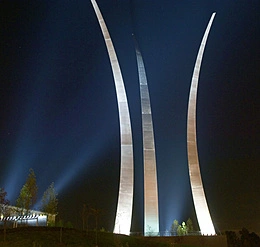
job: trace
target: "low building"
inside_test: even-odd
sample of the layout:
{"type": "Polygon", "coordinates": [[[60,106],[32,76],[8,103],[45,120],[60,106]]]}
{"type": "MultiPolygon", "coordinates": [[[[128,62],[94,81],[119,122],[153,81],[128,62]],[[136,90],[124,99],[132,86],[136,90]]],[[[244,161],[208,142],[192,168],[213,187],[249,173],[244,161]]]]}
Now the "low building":
{"type": "Polygon", "coordinates": [[[49,214],[44,212],[33,210],[28,210],[21,208],[16,207],[7,205],[1,205],[4,210],[0,216],[0,227],[6,225],[7,227],[11,227],[15,228],[19,226],[45,226],[54,225],[55,223],[56,214],[49,214]]]}

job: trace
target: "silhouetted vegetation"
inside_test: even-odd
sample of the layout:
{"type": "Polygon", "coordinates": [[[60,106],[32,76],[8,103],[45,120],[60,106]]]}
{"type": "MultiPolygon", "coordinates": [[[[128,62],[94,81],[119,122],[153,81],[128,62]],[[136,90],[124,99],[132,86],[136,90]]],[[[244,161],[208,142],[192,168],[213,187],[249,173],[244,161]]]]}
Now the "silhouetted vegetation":
{"type": "Polygon", "coordinates": [[[44,192],[41,203],[41,207],[40,210],[47,213],[51,214],[55,214],[54,215],[58,213],[57,211],[58,203],[57,194],[54,187],[54,183],[53,181],[45,192],[44,192]]]}
{"type": "Polygon", "coordinates": [[[191,219],[190,218],[186,221],[188,222],[182,222],[181,226],[178,221],[179,220],[174,220],[170,230],[171,235],[174,236],[180,236],[192,234],[194,231],[194,229],[193,224],[191,219]]]}
{"type": "Polygon", "coordinates": [[[260,237],[255,233],[254,232],[250,233],[246,228],[242,228],[242,230],[237,234],[233,231],[226,231],[227,241],[228,247],[259,247],[260,245],[260,237]]]}
{"type": "Polygon", "coordinates": [[[4,238],[3,238],[5,242],[6,236],[6,224],[7,218],[10,214],[10,212],[9,207],[8,207],[10,203],[8,199],[7,198],[7,193],[4,188],[0,188],[0,212],[1,220],[3,221],[4,225],[4,238]]]}
{"type": "MultiPolygon", "coordinates": [[[[34,206],[35,202],[36,204],[38,188],[36,182],[36,177],[34,172],[33,169],[30,169],[29,174],[27,178],[26,182],[21,189],[20,192],[19,196],[16,202],[16,206],[21,209],[28,213],[29,209],[34,206]]],[[[25,212],[21,212],[22,215],[25,212]]]]}
{"type": "MultiPolygon", "coordinates": [[[[37,200],[38,188],[36,180],[36,176],[32,168],[29,171],[29,173],[26,181],[22,188],[21,187],[20,193],[16,201],[16,206],[21,210],[20,215],[28,214],[35,204],[37,200]]],[[[58,209],[57,211],[58,203],[57,194],[54,187],[53,181],[44,193],[41,200],[41,206],[40,210],[43,212],[54,215],[58,215],[58,209]]]]}

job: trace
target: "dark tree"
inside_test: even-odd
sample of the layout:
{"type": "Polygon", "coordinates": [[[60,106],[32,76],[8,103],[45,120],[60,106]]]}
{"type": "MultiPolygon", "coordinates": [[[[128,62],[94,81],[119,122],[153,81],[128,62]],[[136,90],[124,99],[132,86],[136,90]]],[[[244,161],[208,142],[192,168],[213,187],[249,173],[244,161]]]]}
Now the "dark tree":
{"type": "Polygon", "coordinates": [[[85,229],[87,233],[88,231],[88,219],[89,217],[92,213],[92,211],[89,205],[85,204],[83,204],[81,215],[82,219],[82,226],[84,231],[85,229]]]}
{"type": "Polygon", "coordinates": [[[255,233],[254,232],[250,233],[249,232],[246,228],[241,228],[243,229],[239,232],[241,236],[241,246],[244,247],[259,247],[260,245],[260,240],[259,236],[255,233]]]}
{"type": "Polygon", "coordinates": [[[243,247],[247,247],[247,246],[251,247],[250,240],[250,236],[249,232],[246,228],[242,228],[241,232],[240,230],[239,232],[241,236],[241,242],[243,247]]]}
{"type": "Polygon", "coordinates": [[[9,207],[8,207],[10,203],[8,199],[7,201],[7,193],[4,188],[0,188],[0,215],[4,216],[2,217],[4,218],[8,216],[9,216],[9,207]]]}
{"type": "Polygon", "coordinates": [[[240,239],[235,232],[231,231],[226,231],[227,241],[228,247],[259,247],[260,245],[260,237],[255,233],[254,232],[250,233],[249,232],[246,228],[242,228],[242,229],[243,230],[239,231],[240,237],[240,239]]]}
{"type": "Polygon", "coordinates": [[[10,214],[10,210],[9,205],[10,203],[8,199],[7,201],[7,192],[3,189],[5,188],[0,188],[0,216],[2,216],[2,219],[4,223],[4,242],[6,239],[6,224],[7,218],[10,214]]]}
{"type": "Polygon", "coordinates": [[[55,190],[54,186],[54,182],[52,182],[48,188],[44,193],[41,202],[41,211],[46,212],[46,213],[55,215],[57,214],[58,202],[57,195],[58,195],[55,190]]]}
{"type": "Polygon", "coordinates": [[[178,220],[175,219],[173,222],[172,226],[171,227],[171,234],[172,236],[176,236],[177,234],[177,230],[179,225],[178,220]]]}
{"type": "Polygon", "coordinates": [[[96,234],[96,238],[95,236],[96,242],[96,246],[98,246],[97,243],[97,239],[98,225],[98,219],[102,213],[102,210],[95,208],[91,208],[91,213],[95,218],[96,232],[95,230],[96,234]]]}
{"type": "Polygon", "coordinates": [[[251,234],[250,232],[250,239],[251,247],[259,247],[260,245],[260,238],[256,233],[252,232],[251,234]]]}
{"type": "Polygon", "coordinates": [[[90,211],[92,216],[93,215],[95,218],[95,227],[97,231],[98,225],[98,219],[101,215],[102,214],[102,210],[100,209],[95,208],[91,208],[90,211]]]}
{"type": "Polygon", "coordinates": [[[186,223],[187,232],[188,234],[193,232],[194,230],[193,223],[191,219],[189,217],[186,223]]]}
{"type": "Polygon", "coordinates": [[[23,186],[21,190],[18,198],[16,202],[16,206],[20,208],[23,213],[24,209],[27,214],[30,208],[31,209],[36,202],[38,189],[36,182],[36,177],[34,172],[33,169],[30,169],[29,172],[26,182],[23,186]]]}
{"type": "Polygon", "coordinates": [[[226,234],[228,247],[241,247],[241,242],[239,238],[235,232],[231,231],[226,231],[226,234]]]}

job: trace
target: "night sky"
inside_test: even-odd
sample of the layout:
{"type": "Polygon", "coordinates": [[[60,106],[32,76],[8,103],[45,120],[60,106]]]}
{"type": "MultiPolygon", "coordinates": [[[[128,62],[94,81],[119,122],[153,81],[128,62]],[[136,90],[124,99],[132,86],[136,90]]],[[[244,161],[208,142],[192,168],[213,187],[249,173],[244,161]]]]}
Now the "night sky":
{"type": "MultiPolygon", "coordinates": [[[[212,12],[217,12],[207,43],[201,68],[198,92],[197,119],[198,148],[202,177],[209,207],[215,227],[217,231],[240,229],[244,226],[251,231],[260,232],[260,133],[259,129],[260,37],[260,2],[256,0],[181,1],[169,0],[99,0],[98,4],[105,20],[117,53],[127,91],[132,123],[135,169],[135,184],[133,220],[131,232],[143,231],[143,177],[141,119],[139,85],[133,38],[134,33],[143,55],[150,93],[155,135],[159,195],[160,231],[169,230],[174,219],[185,221],[190,217],[197,226],[190,187],[188,171],[186,139],[186,123],[189,89],[194,65],[201,40],[212,12]]],[[[41,1],[11,1],[5,0],[0,2],[1,19],[0,24],[0,73],[0,187],[4,187],[8,194],[8,198],[14,205],[31,167],[35,171],[39,192],[38,200],[53,181],[59,197],[59,219],[70,221],[77,227],[81,226],[80,212],[84,202],[103,211],[98,224],[108,230],[113,231],[117,200],[120,166],[120,146],[118,113],[114,82],[104,40],[90,0],[80,1],[59,0],[41,1]]]]}

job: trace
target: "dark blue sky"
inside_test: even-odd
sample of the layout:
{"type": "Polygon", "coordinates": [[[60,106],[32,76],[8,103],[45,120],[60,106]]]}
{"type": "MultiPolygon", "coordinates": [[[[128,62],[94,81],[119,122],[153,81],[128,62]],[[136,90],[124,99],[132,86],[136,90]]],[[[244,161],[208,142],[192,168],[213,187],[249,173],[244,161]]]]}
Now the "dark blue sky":
{"type": "MultiPolygon", "coordinates": [[[[200,43],[211,14],[217,12],[207,43],[200,74],[197,113],[198,147],[202,176],[210,211],[217,230],[238,229],[244,226],[254,231],[260,231],[259,218],[260,197],[259,148],[259,99],[260,63],[259,44],[260,40],[259,1],[190,1],[100,0],[98,3],[104,17],[117,53],[128,95],[134,140],[135,164],[135,193],[132,231],[142,231],[143,213],[143,178],[141,120],[138,78],[132,32],[136,36],[144,59],[150,92],[157,152],[160,221],[161,231],[169,229],[174,218],[183,221],[190,217],[196,222],[189,182],[186,143],[186,118],[189,90],[193,68],[200,43]]],[[[101,32],[90,1],[54,1],[1,1],[1,29],[0,118],[0,186],[6,189],[10,200],[14,203],[31,167],[35,170],[39,189],[39,200],[50,183],[54,182],[59,194],[59,217],[66,221],[71,220],[75,226],[80,225],[80,212],[83,203],[88,203],[104,211],[99,224],[112,232],[116,208],[119,178],[120,152],[118,113],[114,84],[108,56],[101,32]]]]}

